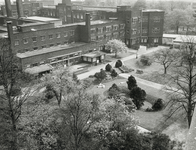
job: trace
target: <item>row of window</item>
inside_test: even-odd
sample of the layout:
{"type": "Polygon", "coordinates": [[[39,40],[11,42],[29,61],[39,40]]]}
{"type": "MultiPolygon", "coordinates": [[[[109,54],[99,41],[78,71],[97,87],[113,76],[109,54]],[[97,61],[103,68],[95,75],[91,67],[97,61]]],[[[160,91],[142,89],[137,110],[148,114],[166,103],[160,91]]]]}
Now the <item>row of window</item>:
{"type": "Polygon", "coordinates": [[[117,31],[119,29],[124,29],[125,25],[123,24],[118,25],[108,26],[105,27],[91,28],[91,34],[101,33],[106,32],[117,31]]]}
{"type": "Polygon", "coordinates": [[[91,41],[96,41],[99,40],[97,41],[105,39],[106,40],[110,40],[111,38],[115,38],[113,39],[120,37],[118,36],[123,37],[124,35],[124,31],[122,32],[118,32],[120,33],[116,32],[112,34],[110,32],[110,34],[95,36],[91,36],[91,41]]]}
{"type": "MultiPolygon", "coordinates": [[[[147,43],[147,40],[149,39],[145,38],[141,38],[141,43],[147,43]]],[[[153,41],[154,43],[158,43],[159,41],[159,39],[158,38],[154,38],[153,41]]]]}
{"type": "MultiPolygon", "coordinates": [[[[68,44],[68,41],[66,41],[62,43],[54,43],[56,44],[52,43],[51,43],[47,45],[43,45],[39,47],[41,48],[36,47],[38,46],[34,47],[33,46],[33,50],[43,49],[44,48],[56,46],[66,44],[68,44]]],[[[18,49],[18,53],[22,53],[27,52],[32,50],[26,48],[25,49],[19,50],[18,49]]]]}
{"type": "MultiPolygon", "coordinates": [[[[56,33],[56,35],[52,34],[48,35],[49,40],[51,40],[55,38],[58,38],[56,39],[61,38],[61,33],[59,32],[60,33],[56,33]]],[[[65,31],[63,36],[66,37],[68,37],[68,34],[70,36],[74,36],[74,30],[70,30],[72,31],[65,31]]],[[[23,40],[23,44],[28,44],[29,40],[29,38],[24,38],[23,40]]],[[[35,42],[37,42],[39,40],[38,37],[34,36],[36,37],[32,37],[32,41],[35,42]]],[[[46,36],[41,36],[40,35],[41,41],[45,41],[46,40],[46,36]]],[[[19,40],[15,40],[14,46],[15,44],[15,46],[19,45],[19,40]]]]}
{"type": "Polygon", "coordinates": [[[75,53],[64,55],[59,56],[52,58],[51,58],[47,61],[36,62],[36,63],[31,64],[27,64],[26,67],[27,68],[33,67],[41,65],[48,63],[52,64],[60,62],[73,58],[81,56],[81,51],[75,53]]]}
{"type": "MultiPolygon", "coordinates": [[[[161,21],[161,17],[159,16],[154,16],[153,18],[153,22],[160,22],[161,21]]],[[[148,16],[143,16],[142,21],[143,22],[148,22],[148,16]]]]}
{"type": "MultiPolygon", "coordinates": [[[[159,33],[160,33],[160,28],[159,27],[155,27],[152,29],[152,33],[156,33],[154,34],[159,33]]],[[[146,28],[142,28],[142,32],[143,34],[147,34],[148,33],[148,29],[146,28]]]]}
{"type": "Polygon", "coordinates": [[[77,19],[75,18],[80,19],[84,19],[84,16],[79,14],[75,14],[74,13],[73,18],[77,19]]]}

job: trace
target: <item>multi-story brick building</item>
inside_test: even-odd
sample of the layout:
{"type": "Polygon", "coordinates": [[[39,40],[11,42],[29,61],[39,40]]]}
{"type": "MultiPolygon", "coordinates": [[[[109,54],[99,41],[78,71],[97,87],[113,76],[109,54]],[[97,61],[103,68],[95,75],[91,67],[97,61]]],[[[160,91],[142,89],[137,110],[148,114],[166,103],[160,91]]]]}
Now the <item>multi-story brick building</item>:
{"type": "Polygon", "coordinates": [[[6,4],[1,6],[1,13],[3,16],[14,17],[14,18],[23,17],[30,16],[39,15],[37,14],[39,9],[42,8],[42,3],[40,2],[32,2],[30,1],[22,3],[22,0],[16,2],[19,2],[17,3],[11,4],[9,0],[5,0],[6,4]],[[21,7],[17,5],[22,5],[22,7],[21,7]],[[17,9],[17,7],[20,7],[20,9],[17,9]],[[7,10],[8,8],[9,9],[9,13],[7,10]],[[7,8],[6,10],[6,5],[7,7],[7,8]]]}
{"type": "MultiPolygon", "coordinates": [[[[60,62],[62,62],[67,65],[73,64],[82,60],[94,63],[103,59],[104,55],[100,55],[101,57],[94,55],[98,58],[89,57],[91,56],[85,54],[95,50],[101,50],[106,42],[111,39],[120,39],[125,42],[128,47],[135,47],[139,45],[141,40],[141,44],[147,44],[156,43],[161,44],[164,12],[159,10],[136,10],[133,8],[126,6],[121,6],[117,7],[116,12],[112,11],[107,12],[101,11],[95,12],[96,16],[101,15],[96,19],[100,18],[105,20],[92,20],[92,14],[86,14],[87,10],[84,11],[77,9],[73,11],[75,9],[69,2],[67,3],[58,4],[57,8],[58,12],[54,12],[56,16],[61,16],[62,21],[75,22],[74,19],[81,19],[76,21],[77,23],[58,25],[52,22],[42,22],[38,20],[28,19],[12,19],[13,23],[9,22],[7,23],[8,39],[10,40],[12,49],[17,55],[20,60],[22,69],[33,69],[34,67],[38,68],[44,65],[54,65],[60,62]],[[81,22],[83,18],[86,22],[81,22]],[[104,16],[101,16],[102,12],[104,16]],[[75,18],[71,17],[75,15],[75,18]]],[[[9,20],[11,19],[6,17],[5,19],[9,20]]],[[[70,1],[67,0],[63,2],[70,1]]]]}
{"type": "Polygon", "coordinates": [[[142,10],[142,29],[141,40],[141,44],[146,45],[153,45],[162,44],[163,31],[164,15],[164,11],[160,10],[142,10]]]}

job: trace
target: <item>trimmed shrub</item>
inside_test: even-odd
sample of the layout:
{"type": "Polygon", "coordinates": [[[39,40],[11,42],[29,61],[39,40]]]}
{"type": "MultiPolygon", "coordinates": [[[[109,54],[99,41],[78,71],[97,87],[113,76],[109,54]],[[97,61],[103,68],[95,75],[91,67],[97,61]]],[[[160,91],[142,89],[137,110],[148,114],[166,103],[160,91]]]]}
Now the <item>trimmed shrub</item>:
{"type": "Polygon", "coordinates": [[[137,82],[135,78],[131,75],[130,75],[127,82],[128,89],[131,90],[135,87],[137,87],[137,82]]]}
{"type": "Polygon", "coordinates": [[[112,67],[110,64],[107,64],[105,67],[106,72],[107,71],[111,71],[112,67]]]}
{"type": "Polygon", "coordinates": [[[147,56],[146,55],[142,55],[140,58],[140,61],[143,66],[150,66],[152,63],[151,59],[147,56]]]}
{"type": "Polygon", "coordinates": [[[144,105],[144,102],[146,98],[146,92],[142,89],[139,87],[135,87],[131,90],[130,94],[130,98],[133,98],[133,102],[136,106],[138,110],[139,109],[144,105]]]}
{"type": "Polygon", "coordinates": [[[162,109],[164,106],[163,101],[160,97],[159,100],[158,98],[154,104],[153,104],[152,108],[154,111],[158,111],[162,109]]]}
{"type": "Polygon", "coordinates": [[[118,75],[118,74],[114,68],[111,73],[112,78],[113,77],[117,77],[118,75]]]}
{"type": "Polygon", "coordinates": [[[101,68],[100,72],[95,73],[94,76],[97,80],[101,81],[105,79],[107,75],[105,71],[102,69],[101,68]]]}
{"type": "Polygon", "coordinates": [[[122,66],[122,61],[121,60],[117,60],[116,64],[115,65],[116,68],[118,68],[122,66]]]}

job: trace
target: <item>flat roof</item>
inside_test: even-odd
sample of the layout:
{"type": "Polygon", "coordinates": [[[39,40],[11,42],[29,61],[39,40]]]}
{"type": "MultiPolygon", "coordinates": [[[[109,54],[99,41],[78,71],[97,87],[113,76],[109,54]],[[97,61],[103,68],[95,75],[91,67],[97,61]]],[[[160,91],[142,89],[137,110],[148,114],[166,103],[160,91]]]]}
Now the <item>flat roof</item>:
{"type": "MultiPolygon", "coordinates": [[[[114,23],[119,21],[109,20],[94,20],[90,21],[91,26],[92,25],[103,24],[113,22],[114,22],[114,23]]],[[[76,25],[85,25],[85,22],[78,22],[80,23],[76,23],[61,25],[55,27],[64,27],[76,25]]]]}
{"type": "Polygon", "coordinates": [[[155,9],[144,9],[146,10],[142,10],[142,12],[165,12],[163,10],[155,9]]]}
{"type": "Polygon", "coordinates": [[[27,24],[17,25],[23,27],[29,26],[40,25],[49,24],[46,22],[36,22],[32,23],[25,23],[27,24]]]}
{"type": "Polygon", "coordinates": [[[173,42],[182,43],[196,43],[196,36],[190,35],[180,35],[177,37],[176,38],[173,42]]]}
{"type": "Polygon", "coordinates": [[[116,12],[116,10],[117,12],[116,7],[102,7],[88,6],[83,6],[83,10],[92,11],[103,11],[112,12],[116,12]]]}
{"type": "Polygon", "coordinates": [[[177,34],[163,34],[163,38],[176,38],[181,35],[177,34]]]}
{"type": "Polygon", "coordinates": [[[60,21],[60,19],[56,18],[43,17],[37,16],[30,16],[23,19],[28,20],[33,20],[43,22],[56,21],[60,21]]]}
{"type": "Polygon", "coordinates": [[[99,56],[100,56],[105,53],[97,52],[90,52],[92,53],[88,53],[81,56],[83,56],[93,58],[99,56]]]}
{"type": "Polygon", "coordinates": [[[28,68],[24,71],[31,74],[36,74],[47,71],[51,70],[54,68],[49,64],[45,64],[43,65],[37,66],[30,68],[28,68]]]}
{"type": "Polygon", "coordinates": [[[79,42],[78,43],[68,44],[60,45],[47,48],[45,48],[37,50],[27,52],[23,53],[19,53],[15,54],[18,56],[16,57],[23,58],[27,58],[33,56],[44,54],[52,52],[60,51],[63,50],[75,47],[78,47],[86,44],[88,43],[79,42]]]}

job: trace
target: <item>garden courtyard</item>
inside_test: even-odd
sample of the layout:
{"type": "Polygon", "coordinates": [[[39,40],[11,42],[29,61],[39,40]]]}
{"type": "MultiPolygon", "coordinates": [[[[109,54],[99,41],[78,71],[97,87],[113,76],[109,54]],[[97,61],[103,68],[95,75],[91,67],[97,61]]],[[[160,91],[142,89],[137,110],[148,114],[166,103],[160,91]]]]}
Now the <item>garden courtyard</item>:
{"type": "MultiPolygon", "coordinates": [[[[107,80],[106,80],[101,83],[105,85],[104,89],[98,86],[97,84],[93,84],[89,92],[92,92],[107,96],[106,95],[106,94],[108,90],[114,83],[119,87],[122,89],[127,89],[128,91],[127,84],[127,78],[124,78],[123,74],[126,74],[128,76],[132,75],[137,78],[142,79],[137,81],[138,86],[145,90],[146,94],[147,94],[146,99],[143,106],[142,105],[141,109],[137,110],[133,113],[135,118],[137,119],[140,126],[147,129],[151,131],[160,131],[170,136],[170,138],[174,140],[185,141],[187,132],[188,131],[187,124],[187,123],[184,118],[179,115],[181,114],[173,116],[169,119],[167,119],[166,115],[168,111],[167,107],[159,111],[155,111],[149,112],[146,111],[147,108],[151,108],[155,101],[159,98],[163,99],[165,106],[167,105],[168,99],[167,93],[162,89],[155,87],[152,86],[150,81],[164,85],[168,84],[168,75],[165,75],[163,70],[163,66],[162,66],[158,63],[153,63],[149,66],[140,66],[137,62],[139,59],[134,58],[123,62],[123,65],[130,69],[133,69],[134,71],[127,73],[122,73],[118,75],[119,76],[113,79],[107,80]],[[142,70],[143,74],[138,74],[136,70],[142,70]],[[149,80],[147,81],[144,80],[149,80]]],[[[168,68],[168,74],[172,73],[172,69],[168,68]]],[[[154,54],[152,53],[150,54],[146,54],[150,57],[154,54]]],[[[114,68],[119,74],[120,72],[117,68],[114,68]]],[[[88,78],[88,80],[94,80],[94,78],[88,78]]],[[[131,55],[135,55],[133,52],[131,55]]],[[[121,54],[123,56],[127,54],[121,54]]],[[[120,56],[119,59],[121,58],[120,56]]]]}

